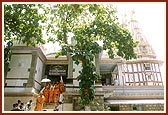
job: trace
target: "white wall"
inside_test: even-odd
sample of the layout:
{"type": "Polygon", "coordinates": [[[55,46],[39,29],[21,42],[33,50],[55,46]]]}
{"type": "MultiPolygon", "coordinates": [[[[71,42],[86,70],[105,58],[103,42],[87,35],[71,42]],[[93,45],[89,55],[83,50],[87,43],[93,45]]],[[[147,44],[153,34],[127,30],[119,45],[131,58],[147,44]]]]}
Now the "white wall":
{"type": "Polygon", "coordinates": [[[21,78],[29,78],[29,73],[28,69],[30,68],[31,64],[32,56],[30,55],[12,55],[11,60],[10,66],[10,70],[7,75],[7,81],[6,79],[7,86],[23,86],[24,83],[27,83],[27,80],[23,79],[18,79],[21,78]],[[16,79],[13,79],[14,77],[16,79]],[[10,79],[11,77],[12,79],[10,79]]]}
{"type": "MultiPolygon", "coordinates": [[[[35,76],[35,80],[39,82],[40,84],[41,82],[42,76],[43,66],[43,62],[39,59],[41,58],[37,58],[36,72],[35,76]]],[[[37,89],[40,89],[42,87],[37,83],[35,81],[35,86],[33,86],[37,89]]]]}
{"type": "Polygon", "coordinates": [[[31,64],[32,56],[30,55],[12,55],[11,60],[10,67],[10,71],[8,73],[7,78],[29,78],[29,73],[28,68],[30,68],[31,64]]]}
{"type": "MultiPolygon", "coordinates": [[[[143,63],[139,63],[136,65],[137,64],[133,64],[133,70],[131,64],[127,64],[127,69],[123,70],[126,72],[133,72],[128,74],[130,75],[127,74],[129,73],[125,73],[124,80],[125,78],[125,82],[134,82],[134,79],[136,83],[137,82],[136,86],[137,85],[139,85],[139,79],[142,83],[144,81],[148,81],[148,85],[153,85],[153,82],[156,81],[162,82],[162,81],[161,77],[162,79],[159,69],[158,64],[151,63],[150,65],[150,69],[149,72],[151,72],[151,78],[152,80],[149,79],[147,75],[144,75],[148,72],[144,70],[144,66],[143,63]],[[130,77],[130,81],[129,79],[130,77]]],[[[143,85],[143,83],[140,84],[143,85]]],[[[161,82],[160,84],[162,84],[161,82]]]]}

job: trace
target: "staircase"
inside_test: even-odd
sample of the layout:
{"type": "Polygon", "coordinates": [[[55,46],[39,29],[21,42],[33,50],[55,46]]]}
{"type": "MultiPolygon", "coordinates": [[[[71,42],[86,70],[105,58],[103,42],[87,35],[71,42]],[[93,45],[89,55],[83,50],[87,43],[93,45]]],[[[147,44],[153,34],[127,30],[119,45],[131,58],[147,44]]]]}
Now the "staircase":
{"type": "Polygon", "coordinates": [[[53,111],[54,109],[54,103],[44,103],[43,107],[43,111],[53,111]]]}

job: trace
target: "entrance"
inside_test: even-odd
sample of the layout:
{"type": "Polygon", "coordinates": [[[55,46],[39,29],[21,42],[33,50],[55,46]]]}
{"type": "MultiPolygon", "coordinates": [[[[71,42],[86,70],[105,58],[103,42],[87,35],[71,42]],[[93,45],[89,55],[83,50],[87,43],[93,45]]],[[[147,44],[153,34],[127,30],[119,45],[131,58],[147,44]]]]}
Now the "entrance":
{"type": "Polygon", "coordinates": [[[62,75],[63,82],[66,83],[66,81],[68,74],[67,76],[68,70],[68,65],[46,65],[46,69],[45,74],[48,76],[46,77],[52,81],[50,82],[55,82],[53,83],[58,82],[60,82],[61,78],[62,75]]]}
{"type": "Polygon", "coordinates": [[[105,74],[101,74],[102,78],[102,85],[111,85],[111,73],[107,73],[105,74]]]}
{"type": "Polygon", "coordinates": [[[109,86],[117,85],[116,83],[115,85],[115,80],[119,79],[118,78],[118,74],[116,73],[108,72],[110,73],[105,73],[101,72],[100,74],[102,77],[101,79],[103,87],[104,85],[109,86]]]}
{"type": "MultiPolygon", "coordinates": [[[[51,80],[52,82],[57,83],[55,82],[60,82],[61,78],[61,76],[55,76],[51,75],[53,76],[49,75],[48,76],[47,78],[51,80]]],[[[62,76],[63,81],[65,84],[67,76],[62,76]]]]}

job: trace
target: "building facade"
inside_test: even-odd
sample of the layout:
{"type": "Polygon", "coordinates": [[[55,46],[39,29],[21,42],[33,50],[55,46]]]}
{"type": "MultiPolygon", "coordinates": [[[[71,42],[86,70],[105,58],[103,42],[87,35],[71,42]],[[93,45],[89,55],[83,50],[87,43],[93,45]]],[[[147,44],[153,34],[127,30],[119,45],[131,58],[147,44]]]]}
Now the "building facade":
{"type": "MultiPolygon", "coordinates": [[[[128,28],[131,32],[133,37],[139,42],[137,47],[135,48],[138,58],[136,59],[126,61],[126,60],[121,58],[117,56],[113,59],[109,59],[107,55],[103,53],[103,55],[95,57],[95,63],[97,72],[101,75],[101,80],[95,83],[96,90],[96,94],[94,102],[90,109],[93,111],[104,111],[104,108],[108,107],[110,111],[164,111],[165,106],[164,89],[163,78],[166,76],[162,76],[160,68],[164,61],[157,60],[154,52],[151,45],[149,44],[138,25],[138,21],[134,19],[133,12],[129,20],[123,20],[122,26],[128,28]]],[[[63,111],[79,111],[83,110],[83,106],[79,104],[80,96],[78,92],[79,88],[79,81],[76,79],[79,74],[80,68],[81,70],[81,65],[76,65],[72,60],[70,56],[62,56],[55,58],[55,54],[44,54],[41,48],[28,47],[24,46],[13,46],[12,51],[11,62],[7,76],[4,76],[4,89],[3,87],[4,95],[4,111],[10,111],[12,108],[12,103],[16,102],[19,99],[24,100],[25,102],[31,99],[35,101],[35,100],[32,96],[32,92],[39,93],[44,85],[41,80],[47,77],[49,79],[54,82],[60,81],[60,76],[62,76],[65,86],[64,98],[63,111]]],[[[50,105],[45,105],[44,109],[50,110],[54,109],[52,104],[50,105]]]]}

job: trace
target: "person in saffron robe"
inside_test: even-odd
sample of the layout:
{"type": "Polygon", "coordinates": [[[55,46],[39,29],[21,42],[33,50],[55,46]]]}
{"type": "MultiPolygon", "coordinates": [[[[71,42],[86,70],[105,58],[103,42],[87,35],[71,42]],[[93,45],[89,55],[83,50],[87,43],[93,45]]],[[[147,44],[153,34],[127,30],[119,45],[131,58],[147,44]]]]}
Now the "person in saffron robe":
{"type": "Polygon", "coordinates": [[[59,98],[58,94],[54,94],[56,95],[53,97],[55,97],[54,102],[56,108],[59,104],[59,98]]]}
{"type": "Polygon", "coordinates": [[[53,97],[54,90],[52,85],[51,87],[50,85],[49,96],[49,103],[53,103],[54,102],[53,97]]]}
{"type": "Polygon", "coordinates": [[[40,92],[39,95],[34,95],[35,98],[36,96],[36,104],[35,111],[42,111],[44,102],[45,102],[45,98],[43,94],[43,93],[40,92]]]}
{"type": "Polygon", "coordinates": [[[64,84],[62,76],[60,76],[60,84],[59,82],[60,88],[60,92],[64,92],[65,90],[64,84]]]}
{"type": "Polygon", "coordinates": [[[64,86],[64,82],[60,82],[60,92],[64,92],[65,90],[64,86]]]}
{"type": "Polygon", "coordinates": [[[54,86],[53,93],[53,98],[55,104],[56,95],[57,97],[58,95],[57,90],[54,86]]]}
{"type": "Polygon", "coordinates": [[[49,92],[50,88],[49,90],[49,85],[47,85],[43,88],[45,89],[42,91],[45,98],[45,102],[48,103],[49,101],[49,92]]]}
{"type": "Polygon", "coordinates": [[[57,83],[54,85],[54,93],[59,95],[57,96],[60,96],[60,87],[59,82],[55,82],[57,83]]]}

